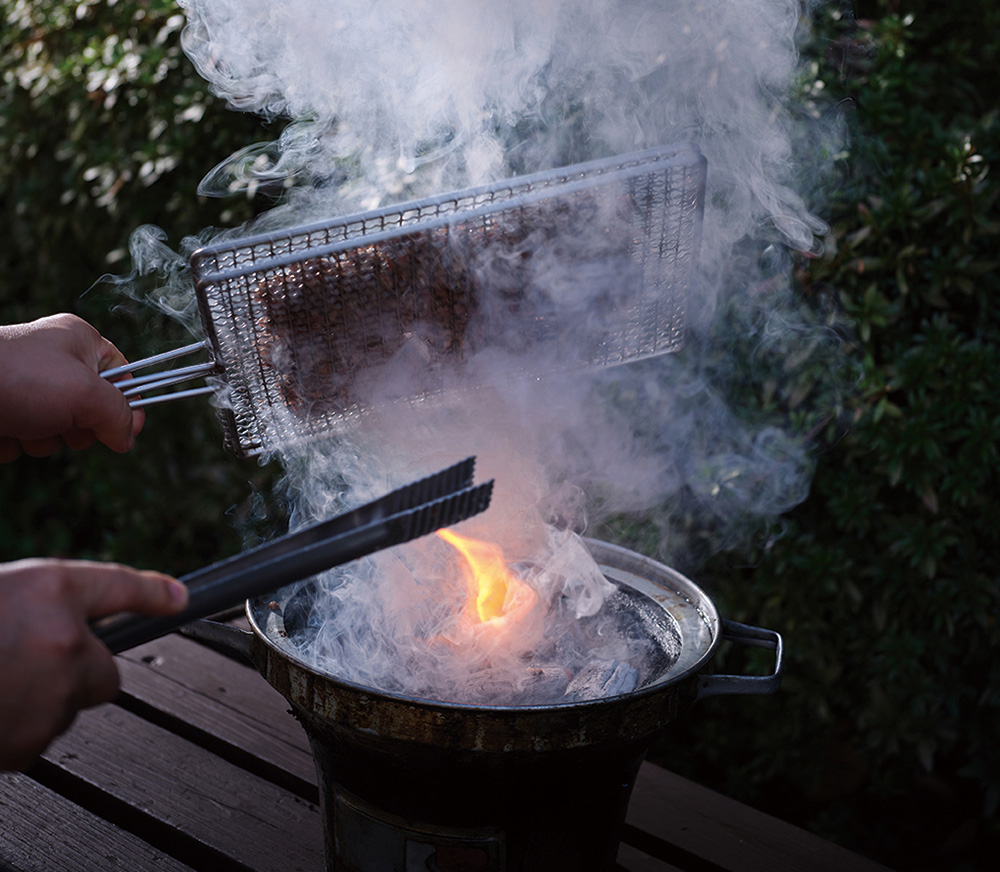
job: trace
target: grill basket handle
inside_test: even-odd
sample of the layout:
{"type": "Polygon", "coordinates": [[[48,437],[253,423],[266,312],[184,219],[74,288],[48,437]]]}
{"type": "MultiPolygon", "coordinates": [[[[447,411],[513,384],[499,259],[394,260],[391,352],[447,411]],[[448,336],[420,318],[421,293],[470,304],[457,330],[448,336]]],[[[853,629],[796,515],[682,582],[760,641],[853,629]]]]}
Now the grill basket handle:
{"type": "Polygon", "coordinates": [[[774,694],[779,690],[782,678],[783,664],[783,639],[777,632],[722,619],[721,624],[721,638],[726,641],[737,642],[756,647],[762,647],[775,651],[775,670],[769,675],[760,676],[738,675],[706,675],[699,678],[696,700],[722,695],[774,694]]]}

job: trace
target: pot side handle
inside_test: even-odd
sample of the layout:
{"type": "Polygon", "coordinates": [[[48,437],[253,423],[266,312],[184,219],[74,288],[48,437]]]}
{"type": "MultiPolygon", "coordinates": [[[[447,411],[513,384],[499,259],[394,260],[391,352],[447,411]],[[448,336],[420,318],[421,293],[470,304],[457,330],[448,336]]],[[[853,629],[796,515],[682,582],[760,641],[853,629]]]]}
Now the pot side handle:
{"type": "Polygon", "coordinates": [[[775,670],[769,675],[759,676],[737,675],[706,675],[699,678],[696,700],[719,695],[750,694],[773,694],[779,690],[782,678],[783,664],[783,639],[777,632],[742,624],[733,621],[721,620],[721,639],[753,646],[767,648],[775,651],[775,670]]]}

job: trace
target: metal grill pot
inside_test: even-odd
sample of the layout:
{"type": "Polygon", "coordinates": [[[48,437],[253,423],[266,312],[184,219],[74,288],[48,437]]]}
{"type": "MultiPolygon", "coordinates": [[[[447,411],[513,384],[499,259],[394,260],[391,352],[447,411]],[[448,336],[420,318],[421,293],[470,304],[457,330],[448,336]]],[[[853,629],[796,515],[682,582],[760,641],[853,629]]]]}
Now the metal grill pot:
{"type": "Polygon", "coordinates": [[[680,638],[680,654],[668,667],[631,693],[579,703],[494,707],[452,704],[385,693],[339,680],[304,663],[283,628],[281,613],[269,609],[267,599],[247,602],[253,633],[225,628],[224,638],[238,634],[238,644],[270,683],[287,698],[308,735],[317,766],[324,814],[328,869],[359,872],[420,869],[530,872],[534,870],[612,870],[631,789],[643,757],[652,740],[697,700],[713,695],[773,693],[779,688],[782,664],[782,639],[776,632],[723,621],[709,598],[691,581],[668,567],[620,547],[588,539],[587,544],[607,578],[635,602],[645,621],[654,620],[680,638]],[[707,674],[708,665],[723,638],[775,650],[775,672],[766,676],[724,676],[707,674]]]}

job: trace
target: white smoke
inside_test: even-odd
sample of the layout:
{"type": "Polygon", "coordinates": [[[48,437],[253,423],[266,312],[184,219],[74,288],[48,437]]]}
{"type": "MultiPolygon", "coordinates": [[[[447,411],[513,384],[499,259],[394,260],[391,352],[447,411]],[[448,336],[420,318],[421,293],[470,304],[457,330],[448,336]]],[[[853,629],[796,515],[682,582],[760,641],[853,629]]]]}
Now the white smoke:
{"type": "Polygon", "coordinates": [[[794,249],[810,250],[823,227],[787,183],[796,174],[783,105],[797,67],[795,37],[803,7],[801,0],[507,0],[375,0],[369,3],[340,0],[180,0],[188,15],[183,47],[214,91],[238,109],[292,120],[276,143],[260,144],[216,169],[206,190],[226,191],[251,182],[256,171],[265,177],[309,180],[308,203],[292,202],[311,213],[320,188],[322,207],[344,213],[402,197],[438,193],[524,172],[686,140],[697,141],[711,166],[706,251],[710,264],[735,241],[764,222],[772,223],[794,249]]]}
{"type": "MultiPolygon", "coordinates": [[[[684,141],[695,142],[709,161],[700,274],[688,306],[687,349],[679,354],[573,378],[515,380],[477,368],[479,383],[456,404],[383,409],[331,442],[282,451],[295,504],[293,526],[332,514],[470,454],[478,456],[480,477],[496,477],[495,500],[487,514],[464,525],[463,531],[502,541],[509,561],[534,565],[546,607],[559,600],[575,615],[593,614],[607,590],[585,569],[575,579],[561,568],[579,530],[619,512],[654,519],[657,557],[676,553],[671,524],[696,509],[708,515],[718,548],[737,540],[745,519],[773,517],[806,497],[812,466],[800,431],[745,419],[725,405],[710,378],[730,352],[714,318],[721,283],[745,267],[744,284],[759,291],[745,308],[761,349],[772,347],[775,324],[825,358],[835,359],[837,339],[829,330],[802,322],[776,287],[787,259],[765,279],[737,248],[746,238],[761,237],[777,250],[816,252],[825,227],[795,190],[795,179],[823,170],[817,156],[794,151],[788,104],[797,69],[796,35],[810,4],[794,0],[371,0],[180,0],[188,15],[183,47],[212,88],[234,108],[289,122],[275,142],[250,144],[207,174],[201,192],[222,195],[260,184],[285,184],[286,202],[261,218],[257,228],[289,225],[601,157],[684,141]]],[[[399,635],[448,640],[451,595],[427,584],[438,550],[427,558],[384,554],[362,564],[352,580],[340,573],[325,582],[337,616],[317,633],[318,644],[347,678],[422,691],[455,670],[454,645],[401,654],[395,668],[380,657],[388,649],[399,655],[399,635]]],[[[542,629],[528,620],[525,645],[509,665],[517,671],[542,629]]],[[[500,655],[492,649],[474,662],[498,670],[500,655]]]]}

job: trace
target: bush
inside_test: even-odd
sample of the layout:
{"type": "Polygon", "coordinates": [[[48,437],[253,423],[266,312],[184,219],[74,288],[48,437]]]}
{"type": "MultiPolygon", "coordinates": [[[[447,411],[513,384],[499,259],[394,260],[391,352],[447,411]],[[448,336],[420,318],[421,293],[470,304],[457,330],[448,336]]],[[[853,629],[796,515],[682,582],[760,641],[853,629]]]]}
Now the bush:
{"type": "Polygon", "coordinates": [[[805,55],[827,77],[835,60],[840,75],[826,81],[828,100],[853,100],[852,142],[832,205],[833,228],[824,257],[802,263],[798,278],[803,301],[834,290],[855,329],[851,352],[864,368],[849,432],[820,458],[810,498],[787,516],[783,536],[745,565],[731,555],[718,558],[705,576],[729,617],[783,630],[788,650],[787,676],[780,697],[761,701],[711,701],[658,752],[666,764],[901,869],[986,869],[985,857],[996,855],[1000,784],[998,667],[1000,580],[997,438],[1000,433],[1000,323],[997,305],[998,179],[989,173],[998,157],[996,8],[984,2],[957,9],[919,3],[868,3],[861,23],[826,9],[805,55]]]}
{"type": "MultiPolygon", "coordinates": [[[[177,322],[121,295],[116,285],[98,282],[104,274],[130,271],[129,236],[141,225],[157,225],[175,248],[183,237],[211,225],[232,225],[251,218],[255,203],[245,200],[213,201],[194,195],[204,170],[262,134],[260,120],[227,110],[211,96],[178,44],[183,18],[176,4],[165,0],[35,2],[4,0],[0,47],[0,220],[5,241],[0,253],[0,302],[6,324],[70,310],[92,322],[132,360],[192,341],[177,322]]],[[[266,493],[271,473],[252,462],[238,462],[223,451],[218,421],[206,400],[149,409],[145,432],[134,453],[120,458],[101,448],[76,456],[62,454],[42,460],[25,459],[0,469],[0,553],[5,559],[44,554],[121,560],[180,574],[240,549],[242,543],[225,513],[231,509],[246,513],[254,484],[266,493]]],[[[133,286],[139,295],[157,293],[153,279],[133,286]]]]}

